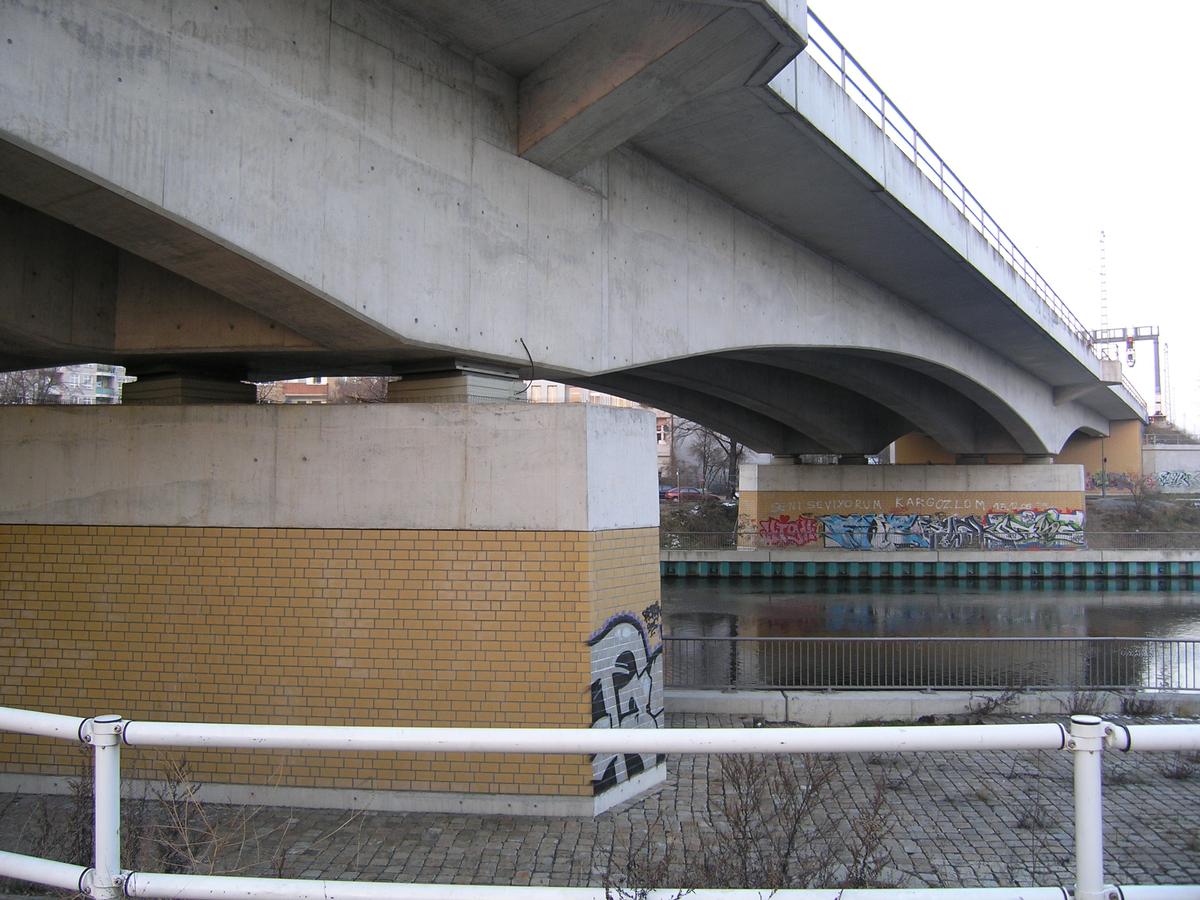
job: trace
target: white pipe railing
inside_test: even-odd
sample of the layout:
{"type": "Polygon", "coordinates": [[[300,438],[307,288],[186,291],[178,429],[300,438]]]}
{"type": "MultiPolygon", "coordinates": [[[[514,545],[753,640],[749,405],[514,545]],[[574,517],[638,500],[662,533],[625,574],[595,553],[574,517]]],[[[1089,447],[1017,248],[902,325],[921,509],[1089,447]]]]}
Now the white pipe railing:
{"type": "MultiPolygon", "coordinates": [[[[936,752],[982,750],[1067,750],[1074,758],[1076,848],[1074,898],[1078,900],[1170,900],[1200,897],[1200,886],[1111,886],[1104,881],[1101,758],[1106,747],[1126,752],[1200,749],[1200,725],[1123,726],[1092,716],[1072,716],[1070,731],[1057,723],[960,726],[739,729],[463,729],[209,724],[126,721],[114,715],[80,718],[0,707],[0,730],[82,742],[94,747],[94,864],[89,868],[0,851],[0,875],[58,888],[74,889],[91,898],[291,898],[295,900],[412,900],[527,897],[598,900],[609,895],[605,888],[408,884],[149,873],[123,870],[120,863],[120,751],[122,745],[262,749],[361,750],[404,752],[501,752],[549,754],[615,752],[717,754],[746,753],[789,753],[936,752]]],[[[1067,898],[1065,887],[952,889],[808,889],[771,892],[781,900],[850,900],[885,897],[911,900],[965,897],[1024,898],[1067,898]]],[[[688,897],[760,897],[758,890],[689,890],[688,897]]],[[[648,900],[679,895],[673,888],[645,892],[648,900]]]]}

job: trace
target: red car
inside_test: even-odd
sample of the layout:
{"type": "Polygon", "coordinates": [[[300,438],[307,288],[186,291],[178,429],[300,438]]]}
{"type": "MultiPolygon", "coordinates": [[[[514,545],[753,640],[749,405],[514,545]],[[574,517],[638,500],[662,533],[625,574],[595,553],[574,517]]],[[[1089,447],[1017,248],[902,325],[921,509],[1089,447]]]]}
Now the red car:
{"type": "Polygon", "coordinates": [[[697,502],[709,500],[720,500],[720,497],[697,487],[679,487],[668,491],[663,495],[665,500],[674,501],[684,501],[697,502]]]}

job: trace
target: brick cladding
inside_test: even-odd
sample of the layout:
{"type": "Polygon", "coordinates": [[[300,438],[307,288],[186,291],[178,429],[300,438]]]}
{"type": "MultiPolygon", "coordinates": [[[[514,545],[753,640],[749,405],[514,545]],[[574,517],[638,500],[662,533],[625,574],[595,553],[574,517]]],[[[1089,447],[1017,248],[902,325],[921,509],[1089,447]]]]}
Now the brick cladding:
{"type": "MultiPolygon", "coordinates": [[[[0,704],[82,716],[114,711],[132,719],[346,725],[587,727],[590,723],[588,635],[613,612],[640,611],[658,598],[657,528],[591,532],[451,531],[0,525],[0,704]]],[[[161,752],[186,759],[197,781],[307,787],[567,795],[591,795],[592,768],[588,758],[475,754],[317,754],[182,750],[161,752]]],[[[62,743],[0,734],[0,771],[74,776],[79,768],[78,750],[62,743]]],[[[122,768],[130,777],[159,778],[164,761],[153,752],[126,748],[122,768]]]]}

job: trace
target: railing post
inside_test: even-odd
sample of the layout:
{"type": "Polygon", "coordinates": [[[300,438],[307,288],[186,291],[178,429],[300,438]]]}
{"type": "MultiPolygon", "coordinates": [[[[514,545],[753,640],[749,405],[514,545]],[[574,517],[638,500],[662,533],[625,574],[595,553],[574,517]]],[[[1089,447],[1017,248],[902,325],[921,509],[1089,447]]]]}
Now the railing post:
{"type": "Polygon", "coordinates": [[[1104,883],[1103,866],[1102,778],[1101,757],[1104,742],[1105,726],[1101,718],[1093,715],[1072,715],[1070,737],[1067,746],[1073,752],[1074,766],[1074,803],[1075,813],[1076,869],[1075,900],[1117,900],[1119,893],[1104,883]]]}
{"type": "Polygon", "coordinates": [[[120,750],[123,721],[120,715],[103,715],[92,719],[90,738],[94,748],[94,857],[90,896],[99,900],[115,900],[125,895],[121,885],[120,840],[120,750]]]}

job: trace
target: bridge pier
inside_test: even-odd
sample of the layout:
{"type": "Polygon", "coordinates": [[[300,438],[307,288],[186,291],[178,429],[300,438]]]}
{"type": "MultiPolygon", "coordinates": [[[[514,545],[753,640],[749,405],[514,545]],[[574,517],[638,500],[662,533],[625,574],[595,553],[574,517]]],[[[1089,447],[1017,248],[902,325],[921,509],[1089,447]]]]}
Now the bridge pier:
{"type": "MultiPolygon", "coordinates": [[[[643,411],[576,405],[398,403],[336,406],[232,405],[0,408],[0,644],[0,704],[79,714],[116,709],[129,719],[409,726],[658,727],[662,711],[655,447],[651,415],[643,411]]],[[[662,780],[665,768],[655,756],[516,758],[491,755],[336,755],[244,752],[188,754],[189,767],[210,800],[384,809],[592,815],[662,780]]],[[[34,739],[0,735],[0,790],[64,790],[77,765],[71,754],[34,739]]],[[[160,779],[157,760],[130,752],[126,766],[134,778],[160,779]]]]}
{"type": "Polygon", "coordinates": [[[740,468],[739,547],[758,547],[878,551],[913,549],[1073,549],[1085,547],[1084,527],[1083,468],[1077,465],[1030,466],[1022,465],[953,465],[805,466],[746,465],[740,468]]]}

